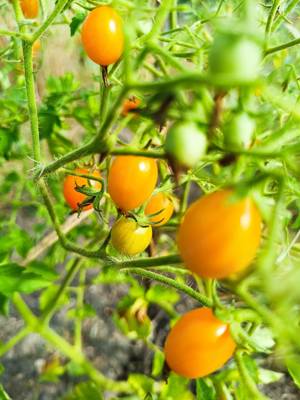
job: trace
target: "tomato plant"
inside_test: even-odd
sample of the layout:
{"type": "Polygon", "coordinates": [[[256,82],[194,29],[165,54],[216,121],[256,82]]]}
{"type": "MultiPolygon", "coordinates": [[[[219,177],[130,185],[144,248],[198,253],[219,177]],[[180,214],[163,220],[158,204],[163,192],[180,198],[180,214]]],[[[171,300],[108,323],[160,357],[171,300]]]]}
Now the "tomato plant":
{"type": "Polygon", "coordinates": [[[203,307],[188,312],[179,319],[169,333],[165,343],[164,350],[167,362],[170,368],[180,375],[190,378],[198,378],[208,375],[222,367],[232,356],[236,346],[230,334],[229,325],[217,319],[213,314],[211,309],[203,307]]]}
{"type": "Polygon", "coordinates": [[[180,253],[189,269],[197,273],[201,276],[213,278],[224,278],[241,271],[249,266],[256,254],[261,238],[261,216],[256,206],[251,198],[236,200],[232,199],[233,192],[229,190],[217,191],[201,198],[190,206],[185,215],[178,232],[178,244],[180,253]]]}
{"type": "Polygon", "coordinates": [[[88,56],[96,63],[102,66],[106,66],[115,63],[121,57],[123,50],[124,42],[122,22],[121,18],[115,10],[107,6],[101,6],[90,12],[83,25],[81,36],[84,48],[88,56]]]}
{"type": "Polygon", "coordinates": [[[152,230],[151,226],[141,226],[134,220],[130,218],[121,217],[118,221],[115,222],[112,228],[111,235],[112,246],[122,254],[129,256],[135,255],[143,252],[149,245],[151,241],[152,235],[152,230]]]}
{"type": "Polygon", "coordinates": [[[160,192],[151,197],[146,206],[145,210],[145,214],[149,216],[152,223],[154,223],[154,226],[158,226],[165,225],[171,218],[174,211],[174,205],[172,199],[164,193],[160,192]]]}
{"type": "Polygon", "coordinates": [[[156,185],[158,173],[156,161],[150,158],[138,156],[118,156],[113,161],[109,171],[108,180],[108,191],[116,206],[125,211],[130,211],[142,205],[151,195],[156,185]]]}
{"type": "Polygon", "coordinates": [[[24,400],[43,398],[61,400],[103,399],[160,400],[233,400],[283,398],[300,386],[299,303],[299,244],[300,212],[299,121],[299,2],[294,0],[202,0],[40,0],[0,1],[0,283],[1,373],[0,398],[24,400]]]}

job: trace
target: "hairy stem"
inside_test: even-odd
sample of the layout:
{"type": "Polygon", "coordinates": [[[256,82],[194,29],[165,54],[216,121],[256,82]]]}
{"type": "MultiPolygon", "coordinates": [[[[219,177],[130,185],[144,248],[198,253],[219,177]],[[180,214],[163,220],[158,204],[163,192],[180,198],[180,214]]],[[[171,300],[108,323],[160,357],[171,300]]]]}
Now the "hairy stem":
{"type": "Polygon", "coordinates": [[[181,282],[177,281],[173,279],[157,273],[141,268],[128,267],[126,268],[121,268],[120,270],[121,272],[130,273],[165,284],[166,285],[174,288],[186,294],[192,298],[196,300],[202,304],[208,307],[212,307],[213,303],[208,297],[196,291],[187,285],[181,282]]]}

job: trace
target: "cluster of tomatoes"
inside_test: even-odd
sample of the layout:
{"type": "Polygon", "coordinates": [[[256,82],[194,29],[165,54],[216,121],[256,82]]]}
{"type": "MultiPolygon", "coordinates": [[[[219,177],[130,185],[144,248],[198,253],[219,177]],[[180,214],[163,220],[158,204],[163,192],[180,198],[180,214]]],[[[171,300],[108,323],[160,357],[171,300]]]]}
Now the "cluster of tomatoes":
{"type": "MultiPolygon", "coordinates": [[[[259,212],[251,198],[235,199],[233,190],[225,189],[204,196],[190,206],[181,222],[177,236],[178,249],[187,268],[202,277],[215,278],[226,278],[247,268],[255,256],[260,241],[261,231],[261,218],[259,212]]],[[[111,231],[111,244],[122,254],[129,256],[141,253],[149,246],[152,236],[152,226],[160,226],[168,222],[173,213],[174,208],[170,195],[160,192],[153,195],[158,176],[157,161],[153,159],[139,156],[118,156],[112,162],[108,176],[108,192],[116,206],[123,214],[113,225],[111,231]],[[149,216],[149,224],[141,226],[134,218],[128,217],[128,213],[144,205],[144,213],[149,216]]],[[[202,308],[187,312],[175,325],[168,335],[165,346],[165,356],[170,368],[180,375],[191,378],[204,376],[218,369],[232,356],[235,345],[230,335],[229,326],[215,317],[210,309],[202,308]]],[[[88,186],[88,178],[70,175],[65,178],[64,193],[67,202],[75,211],[87,196],[76,190],[78,186],[88,186]]],[[[101,189],[101,182],[89,180],[96,189],[101,189]]],[[[79,175],[91,174],[88,170],[75,170],[79,175]]],[[[101,177],[98,170],[92,172],[93,177],[101,177]]],[[[86,209],[93,206],[87,204],[86,209]]]]}
{"type": "MultiPolygon", "coordinates": [[[[114,224],[111,231],[111,241],[113,246],[122,254],[128,256],[132,256],[143,252],[150,244],[152,237],[152,226],[160,226],[166,224],[172,216],[174,209],[172,198],[168,194],[163,192],[153,193],[157,182],[158,176],[157,163],[154,159],[138,156],[118,156],[113,161],[110,168],[108,176],[108,193],[118,209],[124,214],[114,224]],[[127,214],[142,206],[148,224],[139,224],[136,218],[127,214]]],[[[85,205],[86,195],[78,191],[78,187],[87,187],[89,184],[89,180],[81,175],[91,175],[92,178],[99,178],[100,174],[98,170],[94,170],[91,174],[88,170],[82,169],[78,169],[74,172],[82,176],[74,176],[70,175],[65,178],[64,185],[64,196],[66,201],[73,210],[78,210],[78,208],[88,209],[92,207],[92,204],[85,205]]],[[[90,179],[90,184],[96,191],[101,189],[101,182],[90,179]]]]}
{"type": "MultiPolygon", "coordinates": [[[[186,267],[201,277],[223,279],[245,270],[253,261],[260,243],[261,233],[261,216],[253,200],[249,197],[240,198],[230,189],[224,189],[201,197],[188,208],[180,224],[177,235],[177,241],[179,252],[186,267]]],[[[133,156],[118,156],[112,161],[107,178],[107,192],[122,215],[114,223],[111,230],[111,242],[115,249],[126,256],[132,256],[143,252],[150,244],[152,237],[152,226],[160,226],[168,222],[174,211],[172,199],[167,193],[155,191],[158,178],[157,161],[149,157],[133,156]],[[132,213],[137,210],[143,212],[146,217],[141,225],[132,213]]],[[[235,344],[230,334],[229,325],[217,319],[210,309],[204,307],[189,312],[180,318],[168,335],[165,345],[165,354],[168,365],[177,373],[188,378],[195,378],[207,375],[222,367],[234,352],[235,344]]],[[[82,27],[82,42],[87,55],[96,63],[104,67],[116,62],[123,55],[124,37],[121,18],[115,10],[108,6],[95,7],[88,15],[82,27]]],[[[255,79],[260,58],[260,50],[258,45],[247,38],[241,40],[229,35],[217,37],[213,46],[210,58],[211,70],[220,77],[224,77],[228,71],[242,80],[249,81],[255,79]],[[241,58],[245,65],[235,71],[234,60],[249,52],[255,56],[241,58]],[[222,64],[219,58],[220,52],[226,55],[222,64]]],[[[194,123],[190,121],[176,122],[169,130],[165,140],[165,150],[170,160],[175,160],[178,164],[189,168],[195,166],[206,151],[207,141],[205,133],[194,123]]],[[[102,188],[100,171],[96,170],[76,169],[73,175],[68,175],[64,182],[64,195],[66,201],[73,210],[92,208],[92,204],[86,201],[88,196],[78,189],[85,187],[91,187],[96,191],[102,188]],[[90,179],[83,175],[90,175],[90,179]]],[[[253,123],[245,113],[238,113],[231,123],[230,131],[247,128],[248,136],[241,144],[240,139],[231,136],[228,145],[249,146],[253,129],[253,123]]],[[[21,0],[24,16],[34,18],[38,13],[37,0],[21,0]]],[[[124,114],[137,107],[140,103],[134,100],[126,103],[124,114]]]]}

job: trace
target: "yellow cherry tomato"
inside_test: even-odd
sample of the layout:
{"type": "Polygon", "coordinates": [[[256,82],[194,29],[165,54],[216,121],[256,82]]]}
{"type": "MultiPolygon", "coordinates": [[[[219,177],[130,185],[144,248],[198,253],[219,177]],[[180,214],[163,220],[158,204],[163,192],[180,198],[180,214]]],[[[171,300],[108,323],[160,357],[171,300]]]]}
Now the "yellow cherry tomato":
{"type": "Polygon", "coordinates": [[[131,256],[138,254],[144,251],[149,245],[151,241],[152,237],[152,230],[151,226],[140,226],[134,219],[122,217],[115,222],[112,228],[111,233],[111,242],[114,248],[119,252],[124,255],[131,256]]]}

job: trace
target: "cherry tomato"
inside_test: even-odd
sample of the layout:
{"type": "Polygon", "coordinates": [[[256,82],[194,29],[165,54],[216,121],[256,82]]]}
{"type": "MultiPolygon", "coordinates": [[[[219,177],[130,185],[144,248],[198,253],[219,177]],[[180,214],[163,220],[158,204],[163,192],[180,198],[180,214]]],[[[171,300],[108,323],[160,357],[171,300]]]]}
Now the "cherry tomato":
{"type": "Polygon", "coordinates": [[[207,145],[207,140],[205,135],[194,122],[186,121],[175,123],[169,130],[166,137],[165,144],[165,151],[174,161],[183,166],[192,168],[199,162],[201,158],[205,153],[207,145]]]}
{"type": "MultiPolygon", "coordinates": [[[[89,180],[86,178],[77,176],[67,175],[64,181],[63,191],[65,199],[69,206],[74,210],[78,210],[78,204],[82,203],[86,199],[86,195],[80,193],[75,190],[76,186],[87,186],[90,184],[93,188],[101,190],[101,183],[97,181],[93,180],[89,180]]],[[[90,170],[77,168],[74,172],[81,174],[91,175],[97,178],[101,178],[100,172],[96,170],[92,173],[88,171],[90,170]]],[[[84,206],[84,210],[92,209],[92,204],[84,206]]]]}
{"type": "Polygon", "coordinates": [[[38,0],[20,0],[20,3],[23,14],[25,18],[29,19],[33,19],[37,18],[39,11],[39,4],[38,0]]]}
{"type": "Polygon", "coordinates": [[[222,367],[230,358],[233,354],[236,346],[230,334],[229,325],[217,319],[209,308],[203,307],[188,312],[181,317],[170,331],[165,342],[164,351],[167,363],[172,370],[180,375],[191,379],[203,377],[212,373],[222,367]]]}
{"type": "Polygon", "coordinates": [[[122,113],[123,116],[127,116],[129,112],[138,108],[141,103],[140,99],[134,97],[130,99],[126,99],[123,104],[122,113]]]}
{"type": "Polygon", "coordinates": [[[219,76],[226,84],[230,84],[233,82],[244,83],[248,83],[256,79],[258,75],[262,58],[262,49],[258,44],[249,38],[234,34],[224,33],[216,36],[212,46],[209,58],[210,69],[212,74],[219,76]]]}
{"type": "Polygon", "coordinates": [[[113,247],[121,253],[128,256],[132,256],[140,253],[144,251],[149,245],[151,241],[152,237],[152,230],[151,226],[140,226],[134,219],[130,218],[121,217],[118,221],[115,222],[112,228],[111,233],[111,240],[113,247]]]}
{"type": "Polygon", "coordinates": [[[122,55],[124,44],[124,37],[122,20],[118,13],[112,8],[108,6],[100,6],[91,11],[84,22],[81,35],[84,48],[88,56],[96,63],[102,66],[107,66],[116,62],[122,55]]]}
{"type": "Polygon", "coordinates": [[[201,198],[190,206],[185,215],[178,232],[178,245],[181,256],[186,265],[189,269],[203,277],[216,278],[225,278],[248,267],[255,256],[260,243],[261,233],[261,217],[257,208],[251,198],[246,198],[237,201],[232,199],[233,192],[230,190],[221,190],[205,196],[201,198]]]}
{"type": "Polygon", "coordinates": [[[174,206],[172,201],[170,197],[163,193],[159,192],[151,197],[145,209],[145,214],[148,215],[155,214],[150,219],[151,222],[155,224],[155,226],[159,226],[163,225],[167,223],[171,217],[174,211],[174,206]]]}
{"type": "Polygon", "coordinates": [[[255,128],[255,123],[254,119],[250,117],[246,112],[240,112],[235,114],[231,119],[226,125],[224,129],[224,143],[226,148],[234,150],[249,149],[253,141],[255,128]]]}
{"type": "Polygon", "coordinates": [[[142,205],[151,195],[156,185],[158,173],[156,161],[150,158],[138,156],[118,156],[113,160],[108,177],[108,191],[112,199],[117,206],[124,211],[130,211],[142,205]]]}

